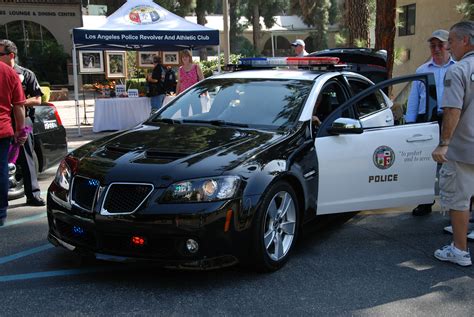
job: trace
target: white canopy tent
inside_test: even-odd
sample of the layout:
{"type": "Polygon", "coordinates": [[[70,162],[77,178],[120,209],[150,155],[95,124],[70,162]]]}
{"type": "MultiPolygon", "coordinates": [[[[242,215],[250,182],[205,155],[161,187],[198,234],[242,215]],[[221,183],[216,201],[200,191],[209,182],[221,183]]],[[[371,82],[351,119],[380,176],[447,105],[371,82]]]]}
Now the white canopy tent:
{"type": "Polygon", "coordinates": [[[166,10],[151,0],[128,0],[124,5],[106,19],[104,24],[96,28],[90,28],[82,27],[73,29],[73,63],[74,89],[76,109],[76,123],[78,127],[78,134],[81,135],[79,113],[77,58],[77,50],[139,50],[143,51],[150,50],[180,50],[186,48],[190,48],[206,46],[218,46],[218,51],[220,56],[219,37],[219,31],[197,24],[193,23],[166,10]]]}

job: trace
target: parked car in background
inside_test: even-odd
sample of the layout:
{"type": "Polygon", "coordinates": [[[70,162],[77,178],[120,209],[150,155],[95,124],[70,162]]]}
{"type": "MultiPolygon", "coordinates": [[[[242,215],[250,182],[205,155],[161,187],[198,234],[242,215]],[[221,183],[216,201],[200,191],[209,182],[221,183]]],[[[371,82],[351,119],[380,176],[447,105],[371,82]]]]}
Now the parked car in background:
{"type": "MultiPolygon", "coordinates": [[[[44,103],[35,107],[35,117],[33,127],[35,149],[34,154],[35,163],[38,173],[43,172],[57,163],[67,154],[67,143],[66,132],[56,108],[52,103],[44,103]]],[[[21,168],[17,168],[14,164],[9,164],[9,187],[8,199],[11,200],[24,196],[23,179],[21,168]]]]}

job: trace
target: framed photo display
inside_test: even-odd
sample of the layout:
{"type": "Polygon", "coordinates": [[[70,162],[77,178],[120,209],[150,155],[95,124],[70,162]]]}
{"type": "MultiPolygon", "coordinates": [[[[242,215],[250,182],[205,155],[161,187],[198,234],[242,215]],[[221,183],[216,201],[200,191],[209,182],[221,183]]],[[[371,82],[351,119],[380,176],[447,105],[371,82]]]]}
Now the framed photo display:
{"type": "Polygon", "coordinates": [[[153,68],[153,56],[156,55],[160,56],[161,58],[161,52],[157,51],[139,51],[137,57],[138,61],[137,62],[138,67],[147,68],[153,68]]]}
{"type": "Polygon", "coordinates": [[[127,74],[126,51],[106,51],[105,57],[106,73],[106,78],[125,78],[127,74]]]}
{"type": "Polygon", "coordinates": [[[177,65],[180,63],[179,56],[179,52],[175,51],[170,51],[172,52],[163,52],[163,64],[168,65],[177,65]]]}
{"type": "Polygon", "coordinates": [[[104,73],[103,51],[79,51],[79,73],[104,73]]]}

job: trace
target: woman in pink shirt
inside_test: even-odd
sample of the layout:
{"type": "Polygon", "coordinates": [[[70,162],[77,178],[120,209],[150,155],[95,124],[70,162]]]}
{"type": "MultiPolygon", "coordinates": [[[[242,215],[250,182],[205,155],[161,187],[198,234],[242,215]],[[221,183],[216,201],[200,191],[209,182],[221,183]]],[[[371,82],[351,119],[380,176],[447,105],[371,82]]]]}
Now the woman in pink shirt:
{"type": "Polygon", "coordinates": [[[204,79],[202,71],[199,65],[193,63],[192,59],[192,55],[190,50],[183,50],[181,53],[181,57],[182,65],[179,69],[178,76],[178,81],[176,89],[178,95],[187,88],[204,79]]]}

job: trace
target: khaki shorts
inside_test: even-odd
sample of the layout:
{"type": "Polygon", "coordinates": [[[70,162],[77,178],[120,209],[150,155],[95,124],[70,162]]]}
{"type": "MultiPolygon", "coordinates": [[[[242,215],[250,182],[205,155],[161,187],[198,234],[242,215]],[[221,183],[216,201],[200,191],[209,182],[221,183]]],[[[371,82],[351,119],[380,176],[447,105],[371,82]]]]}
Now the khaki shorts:
{"type": "Polygon", "coordinates": [[[442,165],[440,172],[439,184],[440,188],[440,193],[441,207],[443,211],[453,210],[462,211],[469,211],[471,198],[474,194],[474,165],[453,161],[448,161],[442,165]]]}

